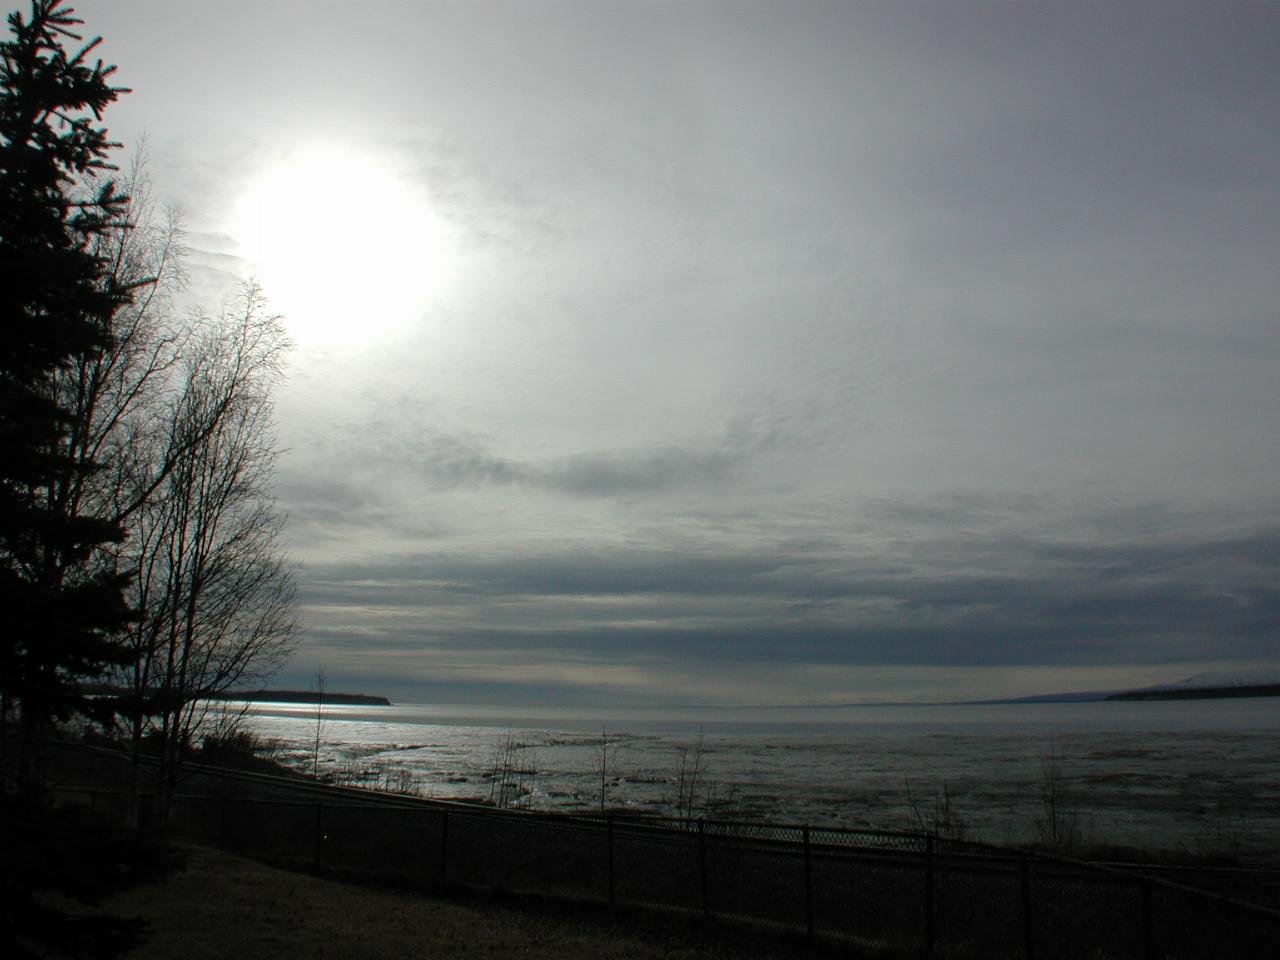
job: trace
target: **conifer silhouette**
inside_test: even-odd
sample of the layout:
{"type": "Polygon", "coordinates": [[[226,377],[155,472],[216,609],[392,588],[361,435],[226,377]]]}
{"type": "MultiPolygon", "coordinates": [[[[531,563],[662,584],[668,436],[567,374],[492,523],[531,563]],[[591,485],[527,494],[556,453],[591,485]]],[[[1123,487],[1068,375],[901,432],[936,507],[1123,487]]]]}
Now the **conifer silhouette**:
{"type": "Polygon", "coordinates": [[[44,749],[50,722],[93,709],[80,684],[127,657],[116,636],[130,614],[121,594],[127,579],[118,573],[104,545],[120,541],[124,533],[116,520],[95,516],[78,500],[76,480],[100,467],[88,457],[73,454],[75,424],[58,400],[54,378],[77,358],[110,348],[111,316],[131,299],[131,291],[114,283],[110,267],[95,251],[95,239],[118,225],[128,199],[117,193],[108,156],[114,146],[101,122],[103,111],[125,91],[109,82],[114,68],[90,58],[100,40],[82,44],[74,11],[59,0],[33,0],[28,18],[16,12],[7,17],[10,34],[0,45],[0,443],[4,453],[0,474],[0,694],[6,791],[37,795],[42,786],[44,749]],[[17,715],[16,745],[9,720],[17,715]]]}

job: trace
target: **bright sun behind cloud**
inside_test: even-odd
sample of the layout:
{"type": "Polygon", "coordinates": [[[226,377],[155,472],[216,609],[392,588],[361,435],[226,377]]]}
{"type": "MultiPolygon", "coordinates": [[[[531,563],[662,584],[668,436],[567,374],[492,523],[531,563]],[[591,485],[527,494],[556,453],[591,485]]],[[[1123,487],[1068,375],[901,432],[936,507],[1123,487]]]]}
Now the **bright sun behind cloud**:
{"type": "Polygon", "coordinates": [[[443,265],[438,223],[422,190],[374,155],[334,146],[310,146],[292,151],[256,176],[242,197],[233,227],[234,235],[274,307],[284,314],[292,336],[303,346],[339,350],[362,346],[406,329],[416,322],[442,277],[443,265]]]}

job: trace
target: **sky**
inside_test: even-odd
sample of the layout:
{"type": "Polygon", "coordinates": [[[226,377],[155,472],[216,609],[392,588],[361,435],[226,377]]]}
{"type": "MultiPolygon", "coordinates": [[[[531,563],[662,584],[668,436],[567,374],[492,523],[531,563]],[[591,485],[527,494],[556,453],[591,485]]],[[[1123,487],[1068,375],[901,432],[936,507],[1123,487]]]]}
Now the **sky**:
{"type": "Polygon", "coordinates": [[[304,686],[322,663],[330,686],[411,701],[569,705],[792,704],[946,700],[1148,685],[1200,672],[1280,666],[1280,5],[1261,3],[382,2],[79,2],[74,5],[131,92],[105,115],[112,135],[132,148],[145,135],[156,196],[182,206],[190,248],[188,297],[212,308],[249,276],[261,282],[297,343],[276,406],[282,451],[276,487],[302,597],[303,639],[278,684],[304,686]]]}

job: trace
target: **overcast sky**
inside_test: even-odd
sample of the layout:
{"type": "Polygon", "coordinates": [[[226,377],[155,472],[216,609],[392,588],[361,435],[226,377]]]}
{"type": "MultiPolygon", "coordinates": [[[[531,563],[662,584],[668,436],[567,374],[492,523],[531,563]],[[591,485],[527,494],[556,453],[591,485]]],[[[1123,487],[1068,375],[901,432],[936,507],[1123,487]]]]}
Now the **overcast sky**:
{"type": "Polygon", "coordinates": [[[281,683],[304,686],[320,661],[331,685],[416,701],[587,703],[795,703],[947,699],[1149,684],[1208,670],[1280,666],[1280,5],[1268,3],[547,3],[79,2],[75,5],[133,93],[106,114],[113,135],[131,145],[146,131],[157,194],[182,204],[190,232],[192,295],[211,303],[252,274],[286,315],[298,345],[278,408],[283,456],[278,481],[304,600],[305,640],[281,683]]]}

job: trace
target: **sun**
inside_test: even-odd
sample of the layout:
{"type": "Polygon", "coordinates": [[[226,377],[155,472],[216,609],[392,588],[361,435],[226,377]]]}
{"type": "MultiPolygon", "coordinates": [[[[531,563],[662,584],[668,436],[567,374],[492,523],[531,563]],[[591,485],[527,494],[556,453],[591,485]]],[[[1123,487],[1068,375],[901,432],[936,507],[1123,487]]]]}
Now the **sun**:
{"type": "Polygon", "coordinates": [[[389,162],[374,155],[329,145],[315,145],[292,150],[256,176],[242,196],[233,228],[235,238],[273,306],[284,315],[291,334],[301,345],[335,350],[358,347],[405,330],[417,321],[443,274],[439,224],[423,191],[389,162]]]}

